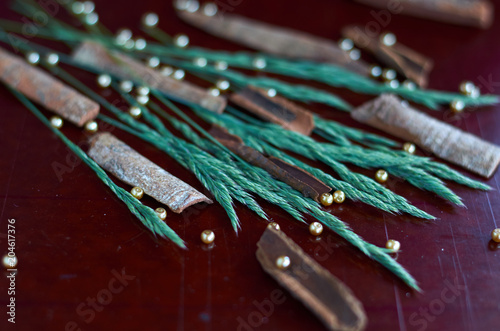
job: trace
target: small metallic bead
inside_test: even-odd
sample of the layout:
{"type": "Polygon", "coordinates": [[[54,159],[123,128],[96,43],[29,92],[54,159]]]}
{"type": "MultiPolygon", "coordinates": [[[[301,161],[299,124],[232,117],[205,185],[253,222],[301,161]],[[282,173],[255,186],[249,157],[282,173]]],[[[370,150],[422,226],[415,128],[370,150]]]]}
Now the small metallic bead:
{"type": "Polygon", "coordinates": [[[498,229],[494,229],[491,234],[491,237],[494,242],[500,243],[500,228],[496,228],[498,229]]]}
{"type": "Polygon", "coordinates": [[[355,48],[350,51],[349,52],[349,58],[350,56],[351,60],[353,60],[355,61],[360,59],[361,55],[361,53],[359,49],[357,49],[355,48]]]}
{"type": "Polygon", "coordinates": [[[277,93],[276,89],[272,88],[270,89],[268,89],[267,94],[270,97],[274,97],[278,94],[277,93]]]}
{"type": "Polygon", "coordinates": [[[340,190],[338,190],[334,192],[333,197],[334,202],[336,202],[338,204],[343,203],[345,200],[345,193],[342,191],[340,190]]]}
{"type": "Polygon", "coordinates": [[[142,112],[141,108],[136,106],[131,106],[129,110],[129,114],[136,119],[139,119],[141,117],[142,113],[142,112]]]}
{"type": "Polygon", "coordinates": [[[354,48],[354,44],[352,40],[348,38],[343,38],[345,39],[341,39],[338,44],[341,49],[345,51],[349,51],[354,48]]]}
{"type": "Polygon", "coordinates": [[[321,223],[317,222],[312,222],[309,227],[309,231],[312,235],[317,236],[319,236],[323,231],[323,226],[321,223]]]}
{"type": "Polygon", "coordinates": [[[98,126],[97,122],[93,121],[90,121],[85,124],[85,129],[87,132],[94,133],[98,131],[98,126]]]}
{"type": "Polygon", "coordinates": [[[204,15],[207,16],[211,17],[216,15],[218,10],[218,8],[216,4],[214,3],[207,3],[203,5],[202,10],[204,15]]]}
{"type": "Polygon", "coordinates": [[[141,87],[137,87],[136,91],[138,95],[143,95],[143,96],[145,95],[146,96],[150,94],[150,90],[149,87],[145,86],[139,86],[141,87]]]}
{"type": "Polygon", "coordinates": [[[160,207],[155,209],[155,212],[161,220],[165,220],[167,216],[167,212],[164,208],[160,207]]]}
{"type": "Polygon", "coordinates": [[[281,256],[277,258],[275,263],[277,268],[284,270],[288,268],[290,266],[291,262],[290,258],[287,256],[281,256]]]}
{"type": "Polygon", "coordinates": [[[384,170],[381,169],[376,172],[375,177],[376,181],[380,183],[385,183],[388,179],[388,173],[384,170]]]}
{"type": "Polygon", "coordinates": [[[394,89],[399,87],[400,84],[399,81],[394,79],[394,80],[387,81],[385,84],[394,89]]]}
{"type": "Polygon", "coordinates": [[[215,69],[221,71],[227,70],[228,66],[227,62],[223,61],[217,61],[215,64],[215,69]]]}
{"type": "Polygon", "coordinates": [[[416,85],[415,83],[410,80],[406,80],[403,82],[403,86],[409,90],[415,90],[417,86],[416,85]]]}
{"type": "Polygon", "coordinates": [[[178,47],[183,48],[188,46],[189,44],[189,38],[187,35],[183,34],[180,34],[174,37],[174,44],[178,47]]]}
{"type": "Polygon", "coordinates": [[[14,269],[16,268],[18,264],[18,260],[16,256],[15,255],[11,257],[7,254],[3,256],[2,261],[3,266],[7,269],[14,269]]]}
{"type": "Polygon", "coordinates": [[[160,64],[160,59],[157,57],[152,57],[148,59],[147,65],[152,68],[157,68],[160,64]]]}
{"type": "Polygon", "coordinates": [[[136,101],[141,105],[143,105],[143,106],[148,104],[149,100],[149,96],[147,95],[139,95],[136,97],[136,101]]]}
{"type": "Polygon", "coordinates": [[[168,66],[164,66],[161,70],[161,74],[165,76],[171,76],[174,71],[174,69],[172,67],[168,66]]]}
{"type": "Polygon", "coordinates": [[[142,22],[143,26],[151,28],[152,27],[156,27],[159,22],[159,17],[156,13],[150,12],[151,13],[146,13],[142,18],[142,22]]]}
{"type": "Polygon", "coordinates": [[[396,36],[392,33],[385,33],[380,36],[380,41],[386,46],[392,46],[396,44],[397,40],[396,36]]]}
{"type": "Polygon", "coordinates": [[[109,75],[105,74],[101,74],[103,75],[99,75],[97,79],[98,85],[103,88],[106,88],[110,86],[112,82],[112,78],[109,75]]]}
{"type": "Polygon", "coordinates": [[[143,189],[139,187],[133,187],[130,192],[133,197],[137,199],[141,199],[143,197],[144,193],[143,189]]]}
{"type": "Polygon", "coordinates": [[[464,102],[460,100],[455,100],[450,103],[450,107],[453,112],[458,113],[462,112],[464,110],[465,106],[464,102]]]}
{"type": "Polygon", "coordinates": [[[333,201],[334,203],[333,195],[329,193],[322,193],[320,197],[320,202],[322,205],[327,207],[328,206],[332,205],[333,201]]]}
{"type": "Polygon", "coordinates": [[[198,57],[200,58],[195,58],[193,62],[196,66],[201,67],[206,67],[208,63],[207,59],[202,57],[198,57]]]}
{"type": "Polygon", "coordinates": [[[26,58],[27,62],[33,65],[34,65],[38,64],[40,60],[40,56],[39,53],[35,52],[29,52],[26,54],[26,58]]]}
{"type": "Polygon", "coordinates": [[[279,224],[275,222],[272,222],[268,224],[267,227],[270,228],[277,230],[280,230],[280,228],[279,224]]]}
{"type": "Polygon", "coordinates": [[[253,67],[255,67],[257,69],[264,69],[267,65],[267,63],[265,59],[260,57],[258,57],[254,59],[252,63],[253,67]]]}
{"type": "Polygon", "coordinates": [[[393,69],[384,69],[382,72],[382,78],[387,81],[391,81],[395,79],[397,75],[396,71],[393,69]]]}
{"type": "Polygon", "coordinates": [[[122,92],[129,93],[132,91],[134,85],[132,81],[125,80],[120,83],[119,87],[122,92]]]}
{"type": "Polygon", "coordinates": [[[396,240],[391,239],[386,242],[386,248],[392,250],[394,252],[400,251],[399,250],[401,246],[400,242],[396,240]]]}
{"type": "Polygon", "coordinates": [[[377,78],[381,76],[382,72],[382,68],[380,66],[376,66],[376,65],[371,67],[370,74],[373,78],[377,78]]]}
{"type": "Polygon", "coordinates": [[[218,80],[216,83],[217,88],[221,90],[227,90],[230,86],[230,85],[229,81],[225,80],[218,80]]]}
{"type": "Polygon", "coordinates": [[[210,88],[208,92],[213,96],[219,96],[220,94],[220,90],[216,88],[210,88]]]}
{"type": "Polygon", "coordinates": [[[204,230],[201,234],[201,236],[200,236],[203,243],[208,244],[209,244],[213,243],[215,239],[215,235],[213,231],[209,230],[204,230]]]}
{"type": "Polygon", "coordinates": [[[414,154],[416,150],[416,146],[413,143],[407,142],[403,144],[403,150],[408,153],[410,154],[414,154]]]}
{"type": "Polygon", "coordinates": [[[83,3],[79,1],[74,1],[71,7],[72,12],[77,15],[83,14],[84,10],[84,5],[83,3]]]}
{"type": "Polygon", "coordinates": [[[135,41],[131,39],[125,42],[123,46],[125,47],[123,48],[130,50],[134,49],[135,45],[135,41]]]}
{"type": "Polygon", "coordinates": [[[83,2],[83,13],[88,15],[89,14],[93,13],[95,9],[95,5],[94,2],[90,1],[87,1],[83,2]]]}
{"type": "Polygon", "coordinates": [[[475,87],[474,83],[470,81],[464,81],[460,84],[459,89],[459,91],[464,95],[470,95],[473,91],[475,87]]]}
{"type": "Polygon", "coordinates": [[[115,41],[118,45],[125,45],[127,41],[131,40],[132,36],[132,34],[131,30],[127,29],[121,29],[117,34],[115,41]]]}
{"type": "Polygon", "coordinates": [[[62,128],[63,124],[64,123],[62,118],[58,116],[54,116],[50,118],[50,120],[51,126],[57,129],[58,129],[62,128]]]}
{"type": "Polygon", "coordinates": [[[99,17],[97,13],[93,12],[89,14],[85,17],[85,24],[92,26],[93,25],[97,24],[99,20],[99,17]]]}
{"type": "Polygon", "coordinates": [[[186,11],[191,12],[189,13],[193,13],[197,11],[198,11],[199,7],[199,2],[195,0],[188,0],[187,3],[186,11]]]}
{"type": "Polygon", "coordinates": [[[178,80],[182,80],[185,76],[185,74],[184,70],[180,69],[179,69],[175,70],[175,71],[173,75],[174,78],[178,80]]]}
{"type": "Polygon", "coordinates": [[[135,49],[138,50],[144,50],[146,48],[147,44],[146,40],[142,38],[139,38],[135,40],[135,49]]]}
{"type": "Polygon", "coordinates": [[[50,66],[56,66],[59,62],[59,58],[58,54],[54,53],[48,53],[45,59],[46,63],[50,66]]]}
{"type": "Polygon", "coordinates": [[[470,94],[471,97],[473,98],[477,98],[481,95],[480,88],[476,86],[475,86],[473,90],[470,94]]]}

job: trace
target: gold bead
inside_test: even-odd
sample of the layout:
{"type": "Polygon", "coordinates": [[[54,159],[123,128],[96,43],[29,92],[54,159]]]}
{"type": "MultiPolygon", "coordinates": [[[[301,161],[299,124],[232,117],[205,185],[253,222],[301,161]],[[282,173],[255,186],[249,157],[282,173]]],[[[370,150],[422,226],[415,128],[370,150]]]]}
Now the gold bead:
{"type": "Polygon", "coordinates": [[[139,187],[133,187],[131,190],[131,192],[132,196],[138,199],[141,199],[143,197],[144,193],[143,189],[139,187]]]}
{"type": "Polygon", "coordinates": [[[134,106],[130,108],[129,111],[130,116],[134,117],[135,119],[139,119],[141,117],[142,113],[142,111],[140,107],[139,107],[134,106]]]}
{"type": "Polygon", "coordinates": [[[332,194],[328,193],[322,193],[320,197],[320,201],[323,206],[330,206],[333,202],[334,200],[332,194]]]}
{"type": "Polygon", "coordinates": [[[288,268],[290,266],[291,262],[289,257],[287,256],[281,256],[277,258],[275,263],[277,268],[284,270],[288,268]]]}
{"type": "Polygon", "coordinates": [[[18,260],[16,256],[14,256],[10,257],[7,253],[6,255],[4,255],[2,260],[3,266],[7,269],[15,269],[18,263],[18,260]]]}
{"type": "Polygon", "coordinates": [[[473,92],[475,88],[475,84],[470,81],[464,81],[460,84],[459,91],[464,95],[471,95],[473,92]]]}
{"type": "Polygon", "coordinates": [[[399,251],[399,250],[401,246],[400,242],[392,239],[391,239],[386,242],[386,248],[391,250],[395,252],[399,251]]]}
{"type": "Polygon", "coordinates": [[[339,190],[338,190],[334,192],[333,197],[334,203],[335,201],[338,205],[339,204],[345,201],[345,195],[343,191],[339,190]]]}
{"type": "Polygon", "coordinates": [[[155,209],[155,212],[161,220],[165,220],[167,216],[167,211],[163,208],[160,207],[155,209]]]}
{"type": "Polygon", "coordinates": [[[312,222],[309,227],[309,231],[312,235],[317,236],[319,236],[323,231],[323,227],[321,223],[317,222],[312,222]]]}
{"type": "Polygon", "coordinates": [[[500,228],[496,228],[498,229],[494,229],[491,234],[492,240],[495,242],[500,243],[500,228]]]}
{"type": "Polygon", "coordinates": [[[453,112],[458,113],[462,112],[464,110],[465,106],[464,102],[460,100],[455,100],[450,103],[450,107],[453,112]]]}
{"type": "Polygon", "coordinates": [[[213,243],[215,239],[215,235],[213,231],[209,230],[204,230],[201,234],[201,236],[200,236],[203,243],[208,244],[209,244],[213,243]]]}
{"type": "Polygon", "coordinates": [[[277,230],[280,230],[280,228],[279,224],[275,222],[270,222],[272,223],[269,223],[267,227],[270,228],[277,230]]]}
{"type": "Polygon", "coordinates": [[[403,149],[404,151],[410,154],[414,154],[416,150],[416,146],[413,143],[407,142],[405,144],[404,142],[403,149]]]}
{"type": "Polygon", "coordinates": [[[98,126],[97,122],[93,121],[90,121],[85,124],[85,129],[87,132],[94,133],[98,131],[98,126]]]}
{"type": "Polygon", "coordinates": [[[384,170],[381,169],[376,172],[375,177],[376,181],[380,183],[385,183],[387,181],[388,177],[388,173],[384,170]]]}
{"type": "Polygon", "coordinates": [[[53,116],[52,118],[51,116],[50,122],[52,126],[53,127],[57,129],[58,129],[62,128],[63,124],[64,123],[62,118],[58,116],[53,116]]]}

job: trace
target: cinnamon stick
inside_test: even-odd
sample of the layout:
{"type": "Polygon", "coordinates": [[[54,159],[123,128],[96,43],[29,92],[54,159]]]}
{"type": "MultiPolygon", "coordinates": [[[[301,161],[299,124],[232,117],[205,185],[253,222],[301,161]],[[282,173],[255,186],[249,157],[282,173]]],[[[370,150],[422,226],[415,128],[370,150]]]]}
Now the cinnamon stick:
{"type": "Polygon", "coordinates": [[[180,10],[177,13],[181,19],[213,35],[224,38],[254,49],[275,55],[296,59],[300,59],[330,63],[338,65],[362,75],[368,76],[370,72],[370,68],[367,64],[360,60],[354,60],[350,58],[349,53],[343,50],[335,43],[330,40],[318,37],[299,31],[275,26],[235,15],[225,13],[221,15],[209,16],[205,15],[199,11],[195,12],[191,12],[180,10]]]}
{"type": "Polygon", "coordinates": [[[226,101],[224,97],[218,96],[214,96],[205,90],[191,83],[176,80],[170,77],[162,75],[159,71],[152,69],[124,54],[117,51],[107,49],[102,45],[96,42],[87,41],[80,44],[74,51],[72,56],[75,61],[79,63],[108,73],[122,80],[131,80],[148,86],[158,90],[177,101],[197,104],[208,110],[218,113],[222,113],[226,105],[226,101]]]}
{"type": "Polygon", "coordinates": [[[500,163],[500,147],[485,141],[471,134],[433,118],[402,103],[398,97],[388,94],[384,94],[373,100],[362,105],[351,112],[351,116],[358,121],[372,126],[405,140],[410,141],[446,160],[467,169],[472,172],[487,178],[491,177],[500,163]]]}
{"type": "Polygon", "coordinates": [[[155,164],[109,133],[94,134],[90,139],[90,148],[87,154],[102,167],[124,182],[132,186],[136,186],[142,188],[147,195],[166,205],[175,213],[180,213],[185,209],[190,206],[200,202],[213,203],[210,199],[186,183],[177,178],[155,164]]]}
{"type": "Polygon", "coordinates": [[[0,48],[0,80],[9,86],[23,94],[30,99],[36,102],[65,119],[81,128],[86,123],[96,118],[99,112],[99,105],[85,96],[81,94],[44,71],[29,64],[21,58],[10,53],[2,48],[0,48]]]}
{"type": "Polygon", "coordinates": [[[353,294],[349,288],[309,256],[295,243],[281,231],[268,226],[257,244],[256,257],[265,271],[269,274],[315,314],[329,330],[364,330],[367,320],[362,304],[353,294]],[[276,260],[282,256],[287,256],[290,260],[290,266],[284,270],[277,267],[276,260]]]}
{"type": "Polygon", "coordinates": [[[309,136],[314,128],[314,120],[312,114],[307,110],[299,106],[285,98],[278,96],[270,97],[264,90],[251,86],[249,86],[241,91],[230,95],[230,100],[241,107],[266,120],[282,126],[283,128],[309,136]]]}

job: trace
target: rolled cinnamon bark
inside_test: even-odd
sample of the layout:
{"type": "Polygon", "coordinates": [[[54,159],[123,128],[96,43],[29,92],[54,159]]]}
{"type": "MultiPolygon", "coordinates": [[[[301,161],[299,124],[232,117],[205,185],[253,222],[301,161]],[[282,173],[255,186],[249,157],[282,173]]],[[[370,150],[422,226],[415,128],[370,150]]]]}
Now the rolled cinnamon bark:
{"type": "Polygon", "coordinates": [[[393,95],[385,94],[373,100],[362,105],[351,112],[351,116],[360,122],[367,124],[398,137],[406,141],[410,141],[444,159],[460,166],[472,172],[487,178],[491,177],[500,163],[500,148],[473,135],[440,121],[412,108],[393,95]]]}
{"type": "Polygon", "coordinates": [[[348,287],[321,266],[281,231],[271,227],[267,227],[259,241],[256,256],[264,270],[315,314],[329,330],[347,330],[352,331],[365,329],[367,319],[361,302],[356,298],[348,287]],[[277,259],[283,256],[289,257],[290,266],[284,270],[279,268],[276,264],[277,259]]]}
{"type": "Polygon", "coordinates": [[[123,80],[132,80],[139,84],[143,84],[158,90],[177,101],[197,104],[208,110],[218,113],[222,113],[226,105],[226,101],[224,97],[218,96],[214,96],[205,90],[195,85],[183,81],[179,81],[164,75],[157,71],[128,56],[117,51],[108,50],[102,45],[96,42],[87,41],[80,44],[74,51],[72,57],[75,61],[79,63],[109,74],[123,80]]]}
{"type": "Polygon", "coordinates": [[[166,205],[175,213],[180,213],[189,206],[200,202],[213,203],[210,199],[192,187],[158,166],[109,133],[102,133],[94,135],[90,139],[90,148],[87,154],[102,167],[124,182],[132,186],[136,186],[142,188],[147,195],[166,205]]]}
{"type": "Polygon", "coordinates": [[[275,26],[235,15],[225,13],[221,15],[210,16],[204,15],[201,11],[191,12],[180,10],[177,13],[183,20],[207,32],[257,50],[276,55],[291,58],[332,63],[338,65],[362,75],[368,76],[370,72],[370,68],[367,64],[360,60],[352,60],[349,53],[343,50],[330,40],[318,37],[302,32],[290,29],[275,26]]]}
{"type": "Polygon", "coordinates": [[[9,86],[23,94],[30,99],[36,102],[65,119],[81,128],[86,123],[96,118],[99,112],[99,105],[96,103],[42,70],[31,65],[19,57],[12,54],[0,47],[0,80],[9,86]]]}

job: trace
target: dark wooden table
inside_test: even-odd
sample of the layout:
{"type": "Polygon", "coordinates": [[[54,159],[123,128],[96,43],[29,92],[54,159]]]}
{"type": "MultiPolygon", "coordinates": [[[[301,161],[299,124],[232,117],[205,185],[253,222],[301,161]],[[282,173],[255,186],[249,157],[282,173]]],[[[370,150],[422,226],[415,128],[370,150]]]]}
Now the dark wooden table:
{"type": "MultiPolygon", "coordinates": [[[[181,216],[170,213],[166,222],[187,242],[189,249],[184,251],[165,241],[156,241],[86,166],[74,162],[74,157],[57,138],[4,89],[0,86],[0,253],[7,252],[6,232],[9,219],[16,219],[16,252],[19,262],[15,293],[16,307],[16,325],[7,323],[7,279],[0,280],[0,330],[281,330],[312,330],[323,328],[319,321],[300,303],[286,293],[283,299],[270,305],[269,301],[279,287],[260,267],[255,257],[256,244],[267,223],[242,206],[236,206],[243,230],[235,235],[223,210],[218,204],[192,209],[181,216]],[[207,250],[198,237],[203,229],[212,229],[216,235],[215,247],[207,250]],[[59,178],[53,168],[65,165],[66,170],[59,178]],[[94,303],[97,295],[105,304],[94,303]]],[[[451,188],[461,196],[468,208],[460,208],[402,182],[391,179],[386,185],[438,219],[430,223],[406,216],[393,216],[351,201],[329,209],[369,242],[383,246],[388,238],[399,239],[403,248],[397,259],[419,281],[424,293],[415,293],[384,269],[347,244],[331,231],[325,231],[319,242],[310,236],[306,224],[300,224],[276,207],[260,201],[271,218],[308,253],[349,286],[364,305],[369,319],[368,330],[496,330],[500,321],[500,248],[490,241],[490,231],[500,226],[500,172],[486,182],[495,189],[487,194],[451,184],[451,188]]],[[[433,58],[435,63],[429,87],[456,91],[461,81],[470,80],[482,86],[482,92],[500,94],[500,19],[489,30],[483,31],[452,26],[393,14],[384,30],[395,32],[401,42],[433,58]]],[[[349,1],[314,0],[308,1],[220,0],[232,12],[280,25],[291,27],[336,40],[340,37],[340,30],[345,24],[376,22],[374,14],[380,11],[349,1]]],[[[114,30],[125,26],[137,28],[142,13],[153,10],[161,15],[161,27],[172,34],[187,33],[193,44],[216,49],[237,50],[238,46],[210,36],[183,23],[174,14],[169,1],[103,1],[96,1],[101,21],[114,30]]],[[[445,111],[431,114],[500,145],[500,106],[482,108],[454,119],[445,111]]],[[[169,171],[201,190],[200,183],[173,160],[147,144],[117,130],[115,134],[169,171]]],[[[369,130],[349,119],[348,115],[324,106],[312,105],[313,109],[326,117],[369,130]]],[[[84,142],[85,134],[68,124],[63,130],[75,142],[84,142]]],[[[345,91],[331,89],[357,105],[369,98],[345,91]]],[[[1,18],[14,18],[2,1],[0,12],[1,18]]],[[[88,73],[76,72],[91,85],[94,78],[88,73]]],[[[152,208],[158,205],[151,199],[143,199],[152,208]]],[[[500,18],[500,5],[497,1],[496,17],[500,18]]]]}

